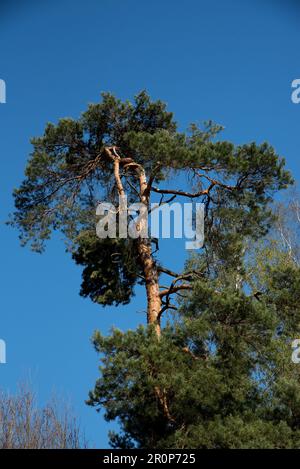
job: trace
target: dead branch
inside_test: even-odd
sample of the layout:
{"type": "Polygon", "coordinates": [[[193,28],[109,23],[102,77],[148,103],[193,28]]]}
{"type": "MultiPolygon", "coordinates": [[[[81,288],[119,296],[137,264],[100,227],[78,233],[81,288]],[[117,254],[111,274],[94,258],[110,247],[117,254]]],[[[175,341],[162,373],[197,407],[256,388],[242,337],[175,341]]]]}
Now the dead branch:
{"type": "Polygon", "coordinates": [[[192,286],[188,284],[182,284],[180,285],[174,286],[164,290],[160,292],[160,296],[161,298],[167,295],[169,295],[173,293],[175,293],[181,290],[191,290],[192,288],[192,286]]]}

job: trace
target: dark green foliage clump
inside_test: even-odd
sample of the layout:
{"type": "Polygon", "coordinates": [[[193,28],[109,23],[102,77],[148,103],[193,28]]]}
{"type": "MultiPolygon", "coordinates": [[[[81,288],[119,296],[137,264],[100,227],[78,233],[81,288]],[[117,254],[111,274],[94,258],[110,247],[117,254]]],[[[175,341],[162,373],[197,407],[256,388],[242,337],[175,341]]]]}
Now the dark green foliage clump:
{"type": "Polygon", "coordinates": [[[82,282],[80,294],[85,297],[89,296],[94,302],[104,305],[112,305],[127,304],[130,300],[133,294],[133,289],[138,280],[138,275],[141,270],[138,265],[137,260],[136,244],[133,240],[127,239],[99,239],[94,232],[83,232],[78,239],[78,250],[72,254],[76,263],[84,267],[82,275],[82,282]]]}

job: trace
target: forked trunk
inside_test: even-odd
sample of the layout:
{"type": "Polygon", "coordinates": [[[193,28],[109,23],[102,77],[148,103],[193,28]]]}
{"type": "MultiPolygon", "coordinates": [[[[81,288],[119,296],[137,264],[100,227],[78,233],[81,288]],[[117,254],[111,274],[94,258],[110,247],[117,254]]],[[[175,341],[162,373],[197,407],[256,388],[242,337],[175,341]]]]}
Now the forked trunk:
{"type": "MultiPolygon", "coordinates": [[[[155,331],[159,338],[161,334],[160,322],[161,306],[161,299],[158,280],[158,270],[152,253],[151,242],[148,238],[141,238],[138,239],[138,247],[139,261],[142,267],[146,284],[147,304],[147,324],[154,325],[155,331]]],[[[149,189],[144,169],[130,158],[125,158],[121,159],[116,150],[116,147],[106,147],[105,151],[108,158],[113,161],[114,167],[114,175],[119,196],[124,197],[125,193],[120,173],[120,165],[125,171],[130,168],[135,171],[138,176],[140,189],[139,193],[140,199],[147,209],[147,213],[148,215],[149,201],[149,189]]],[[[148,228],[141,225],[149,221],[143,218],[139,227],[142,233],[148,232],[148,228]]]]}

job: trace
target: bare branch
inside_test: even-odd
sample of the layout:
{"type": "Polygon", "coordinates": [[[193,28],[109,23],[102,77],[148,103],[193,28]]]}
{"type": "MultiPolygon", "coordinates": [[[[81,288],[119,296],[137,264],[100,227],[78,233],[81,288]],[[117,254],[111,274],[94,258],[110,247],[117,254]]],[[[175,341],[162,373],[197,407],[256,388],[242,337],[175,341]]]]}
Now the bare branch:
{"type": "Polygon", "coordinates": [[[186,191],[171,189],[160,189],[156,187],[152,187],[152,191],[157,193],[164,194],[172,194],[180,196],[192,198],[196,198],[205,195],[207,195],[214,186],[213,182],[209,187],[208,189],[202,190],[195,193],[188,192],[186,191]]]}
{"type": "Polygon", "coordinates": [[[172,288],[172,286],[168,289],[166,289],[160,292],[160,297],[163,297],[170,294],[175,293],[178,291],[183,290],[191,290],[192,288],[192,286],[188,284],[180,284],[182,285],[173,286],[172,288]]]}

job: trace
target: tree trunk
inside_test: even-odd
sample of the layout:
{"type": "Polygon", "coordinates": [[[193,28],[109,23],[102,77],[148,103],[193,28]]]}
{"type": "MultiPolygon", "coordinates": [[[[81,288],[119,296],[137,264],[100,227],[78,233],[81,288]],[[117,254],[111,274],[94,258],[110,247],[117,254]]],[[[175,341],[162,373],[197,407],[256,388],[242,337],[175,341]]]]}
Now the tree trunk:
{"type": "MultiPolygon", "coordinates": [[[[157,267],[152,253],[151,240],[148,238],[138,238],[138,248],[139,260],[142,266],[146,284],[147,304],[147,324],[154,325],[157,336],[160,337],[161,333],[160,321],[161,303],[162,303],[160,294],[158,278],[159,277],[157,267]]],[[[108,158],[113,161],[114,167],[114,175],[119,196],[124,197],[125,193],[120,174],[120,166],[122,163],[122,168],[125,170],[130,168],[135,171],[138,176],[140,189],[139,193],[141,202],[146,206],[148,214],[149,204],[149,193],[150,193],[144,168],[140,165],[134,162],[131,158],[123,159],[119,156],[115,147],[106,147],[105,151],[108,158]]],[[[144,232],[142,225],[140,227],[141,232],[144,232]]],[[[142,220],[141,223],[146,223],[146,220],[142,220]]]]}
{"type": "MultiPolygon", "coordinates": [[[[141,264],[142,264],[146,283],[147,305],[147,323],[154,325],[157,336],[160,337],[161,333],[160,321],[161,301],[159,286],[159,278],[157,267],[152,252],[151,240],[148,237],[147,239],[141,238],[138,242],[138,250],[141,264]]],[[[141,202],[145,204],[148,211],[149,207],[149,196],[147,180],[144,170],[141,167],[139,175],[141,202]]]]}
{"type": "Polygon", "coordinates": [[[140,239],[139,242],[138,249],[141,265],[142,263],[144,275],[146,283],[147,305],[147,323],[154,325],[157,336],[159,337],[161,333],[160,321],[161,301],[158,279],[158,274],[157,267],[152,255],[151,248],[151,241],[147,239],[140,239]]]}

